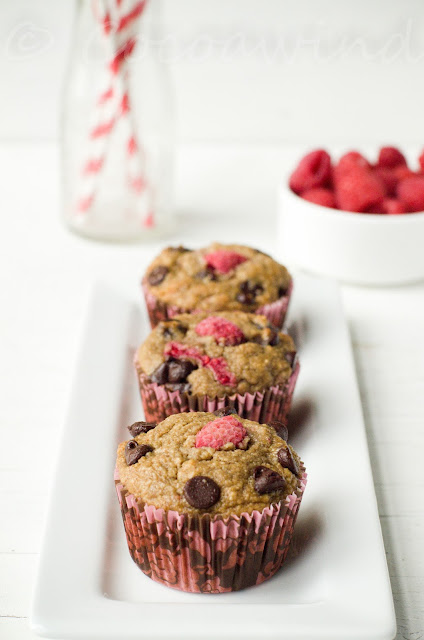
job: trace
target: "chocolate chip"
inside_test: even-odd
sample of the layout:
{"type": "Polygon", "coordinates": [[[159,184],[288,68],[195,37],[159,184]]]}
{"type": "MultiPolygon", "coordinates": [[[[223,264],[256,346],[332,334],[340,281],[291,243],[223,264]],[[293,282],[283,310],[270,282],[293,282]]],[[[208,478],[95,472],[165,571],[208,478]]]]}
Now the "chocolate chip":
{"type": "Polygon", "coordinates": [[[168,362],[164,362],[156,368],[150,376],[150,381],[161,385],[166,383],[168,379],[168,368],[169,364],[168,362]]]}
{"type": "Polygon", "coordinates": [[[286,352],[284,357],[290,365],[292,368],[294,363],[296,355],[296,351],[288,351],[290,352],[286,352]]]}
{"type": "Polygon", "coordinates": [[[195,476],[186,482],[184,489],[184,495],[188,503],[195,508],[200,509],[207,509],[213,506],[219,500],[221,492],[220,488],[214,480],[206,476],[195,476]]]}
{"type": "Polygon", "coordinates": [[[225,408],[218,409],[214,411],[213,412],[214,415],[218,417],[222,417],[237,414],[237,411],[232,407],[223,407],[225,408]]]}
{"type": "Polygon", "coordinates": [[[287,296],[287,288],[282,286],[281,285],[278,289],[278,297],[280,298],[285,296],[286,294],[287,296]]]}
{"type": "Polygon", "coordinates": [[[185,393],[187,393],[191,392],[191,384],[187,382],[183,383],[179,383],[169,384],[167,383],[165,386],[166,389],[170,391],[177,391],[185,393]]]}
{"type": "Polygon", "coordinates": [[[254,303],[256,296],[263,292],[263,287],[261,284],[250,281],[245,281],[240,284],[240,291],[236,297],[239,302],[243,304],[250,304],[254,303]]]}
{"type": "Polygon", "coordinates": [[[185,381],[187,377],[197,366],[191,362],[187,360],[179,360],[175,359],[168,362],[168,383],[179,383],[185,381]]]}
{"type": "Polygon", "coordinates": [[[272,327],[270,327],[265,329],[263,333],[260,334],[253,337],[251,341],[264,346],[276,346],[280,340],[278,330],[272,327]]]}
{"type": "Polygon", "coordinates": [[[285,448],[283,447],[278,451],[277,456],[278,460],[282,467],[288,469],[297,476],[299,475],[299,468],[297,463],[293,456],[291,451],[289,447],[285,448]]]}
{"type": "Polygon", "coordinates": [[[287,441],[288,437],[288,429],[286,425],[280,421],[276,420],[274,420],[267,423],[270,427],[274,428],[274,429],[279,437],[286,441],[287,441]]]}
{"type": "Polygon", "coordinates": [[[243,291],[250,291],[250,285],[249,281],[245,281],[241,283],[240,284],[240,290],[243,291]]]}
{"type": "Polygon", "coordinates": [[[156,286],[160,284],[165,278],[169,271],[167,267],[163,265],[158,265],[149,273],[148,277],[148,281],[151,286],[156,286]]]}
{"type": "Polygon", "coordinates": [[[286,482],[284,478],[276,472],[269,468],[264,466],[257,466],[254,471],[254,486],[257,493],[261,494],[270,493],[274,491],[280,491],[284,490],[286,486],[286,482]]]}
{"type": "Polygon", "coordinates": [[[217,276],[213,269],[209,267],[205,267],[195,274],[195,278],[200,279],[208,279],[212,281],[216,281],[217,280],[217,276]]]}
{"type": "Polygon", "coordinates": [[[187,252],[191,251],[191,250],[181,245],[177,246],[179,247],[171,247],[173,246],[167,247],[168,252],[169,251],[175,251],[181,253],[187,252]]]}
{"type": "Polygon", "coordinates": [[[247,293],[242,291],[238,293],[236,297],[237,301],[241,303],[242,304],[247,305],[252,304],[254,300],[253,296],[249,293],[247,293]]]}
{"type": "Polygon", "coordinates": [[[275,346],[279,344],[280,340],[280,338],[278,330],[270,327],[269,343],[271,346],[275,346]]]}
{"type": "Polygon", "coordinates": [[[162,385],[167,385],[166,389],[188,392],[191,388],[190,384],[186,381],[187,376],[198,366],[189,361],[183,360],[171,359],[158,366],[150,376],[150,381],[162,385]]]}
{"type": "Polygon", "coordinates": [[[128,426],[128,430],[133,437],[135,437],[142,433],[146,433],[157,426],[157,424],[153,422],[140,421],[132,424],[133,425],[128,426]]]}
{"type": "Polygon", "coordinates": [[[172,339],[177,335],[175,334],[180,334],[184,335],[188,332],[188,327],[182,324],[181,322],[173,320],[169,320],[171,321],[167,321],[159,323],[159,330],[163,337],[172,339]]]}
{"type": "Polygon", "coordinates": [[[174,321],[173,322],[172,326],[171,324],[171,329],[177,332],[177,333],[181,333],[184,335],[187,333],[188,329],[188,327],[180,322],[174,321]]]}
{"type": "Polygon", "coordinates": [[[154,450],[148,445],[143,444],[139,445],[135,440],[130,440],[125,447],[125,458],[128,466],[135,464],[141,457],[145,456],[149,452],[154,450]]]}

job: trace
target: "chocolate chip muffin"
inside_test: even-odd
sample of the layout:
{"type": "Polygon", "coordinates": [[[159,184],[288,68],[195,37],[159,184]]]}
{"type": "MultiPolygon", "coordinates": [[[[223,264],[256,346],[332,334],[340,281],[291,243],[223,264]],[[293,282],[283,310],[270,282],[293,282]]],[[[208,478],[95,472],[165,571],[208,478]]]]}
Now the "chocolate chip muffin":
{"type": "Polygon", "coordinates": [[[234,311],[227,311],[209,315],[205,313],[183,314],[159,323],[136,352],[135,362],[146,419],[158,421],[176,412],[212,410],[229,406],[235,408],[240,416],[264,422],[273,419],[284,420],[288,412],[299,368],[296,358],[296,349],[291,337],[279,331],[271,325],[265,316],[234,311]]]}
{"type": "Polygon", "coordinates": [[[292,288],[292,279],[286,268],[261,251],[246,246],[215,243],[203,249],[191,250],[181,247],[170,247],[163,250],[150,265],[142,282],[143,289],[151,323],[153,327],[160,321],[181,313],[199,311],[213,312],[225,310],[252,312],[266,315],[275,326],[282,327],[292,288]]]}
{"type": "Polygon", "coordinates": [[[129,427],[132,439],[119,445],[117,455],[116,482],[130,553],[137,565],[153,579],[182,590],[197,592],[217,592],[232,591],[260,583],[275,573],[285,559],[306,481],[305,469],[296,452],[279,436],[286,435],[282,423],[261,424],[248,420],[228,411],[222,411],[217,414],[205,412],[172,415],[161,423],[139,422],[129,427]]]}

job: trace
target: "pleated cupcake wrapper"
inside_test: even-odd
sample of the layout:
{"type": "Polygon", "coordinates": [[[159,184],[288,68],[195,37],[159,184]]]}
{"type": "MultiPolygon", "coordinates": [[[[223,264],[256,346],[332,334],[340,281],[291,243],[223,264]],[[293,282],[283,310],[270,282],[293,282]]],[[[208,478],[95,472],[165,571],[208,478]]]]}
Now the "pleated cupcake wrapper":
{"type": "Polygon", "coordinates": [[[115,471],[115,483],[131,557],[140,569],[149,577],[155,581],[179,590],[196,593],[218,593],[235,591],[259,584],[272,576],[281,566],[287,555],[308,475],[302,466],[302,473],[297,490],[282,502],[267,507],[262,511],[256,511],[226,518],[208,515],[190,516],[173,511],[166,511],[139,502],[120,482],[119,473],[115,471]]]}
{"type": "MultiPolygon", "coordinates": [[[[153,329],[159,322],[168,320],[179,314],[186,313],[202,313],[206,310],[186,310],[174,305],[169,305],[158,299],[149,289],[144,279],[142,283],[142,288],[151,325],[153,329]]],[[[286,294],[274,302],[266,304],[255,310],[255,314],[265,315],[272,324],[277,328],[281,329],[283,325],[288,308],[291,295],[293,288],[293,283],[291,280],[286,294]]]]}
{"type": "Polygon", "coordinates": [[[206,395],[195,395],[185,392],[168,390],[165,386],[150,382],[148,378],[141,368],[139,362],[135,358],[135,365],[139,383],[140,393],[146,420],[156,422],[160,422],[170,415],[177,413],[193,411],[203,411],[212,412],[216,410],[229,407],[234,408],[240,417],[262,423],[266,423],[275,420],[285,421],[288,415],[296,382],[299,372],[299,362],[295,361],[293,370],[287,382],[283,385],[275,385],[264,391],[211,398],[206,395]]]}

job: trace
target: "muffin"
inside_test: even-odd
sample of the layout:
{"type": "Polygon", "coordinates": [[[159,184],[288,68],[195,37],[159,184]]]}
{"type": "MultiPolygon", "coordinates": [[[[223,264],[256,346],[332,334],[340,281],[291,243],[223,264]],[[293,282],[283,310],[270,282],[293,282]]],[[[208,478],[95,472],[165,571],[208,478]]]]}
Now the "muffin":
{"type": "Polygon", "coordinates": [[[298,510],[306,483],[305,469],[297,454],[277,433],[273,426],[244,419],[234,414],[217,416],[212,413],[200,412],[172,415],[159,424],[138,422],[129,427],[132,439],[118,446],[115,479],[130,554],[140,569],[153,580],[184,591],[208,593],[228,592],[259,584],[273,575],[281,566],[287,554],[298,510]]]}
{"type": "Polygon", "coordinates": [[[228,310],[259,313],[265,315],[277,327],[282,328],[292,289],[292,279],[286,268],[261,251],[246,246],[215,243],[205,248],[197,250],[190,250],[183,247],[170,247],[163,250],[150,265],[142,282],[143,290],[152,328],[160,322],[181,313],[190,312],[212,312],[228,310]]]}
{"type": "Polygon", "coordinates": [[[146,419],[157,422],[174,413],[190,411],[213,411],[220,408],[233,407],[241,417],[264,422],[275,419],[286,420],[299,370],[295,346],[291,337],[279,331],[271,325],[265,316],[234,311],[228,311],[209,315],[205,313],[183,314],[159,323],[135,353],[135,365],[146,419]]]}

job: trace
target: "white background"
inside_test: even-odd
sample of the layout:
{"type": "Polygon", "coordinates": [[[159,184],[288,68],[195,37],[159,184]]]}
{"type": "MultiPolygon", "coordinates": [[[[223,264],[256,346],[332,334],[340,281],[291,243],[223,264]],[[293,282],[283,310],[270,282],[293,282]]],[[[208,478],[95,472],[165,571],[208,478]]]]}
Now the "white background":
{"type": "MultiPolygon", "coordinates": [[[[275,237],[275,189],[279,179],[305,147],[317,145],[359,146],[366,142],[371,149],[384,142],[424,147],[423,123],[424,7],[421,2],[277,0],[165,0],[163,4],[164,32],[175,45],[170,60],[178,112],[177,199],[180,232],[171,242],[204,243],[217,237],[249,243],[278,253],[275,237]]],[[[160,245],[124,247],[89,243],[69,234],[60,224],[58,149],[59,100],[69,46],[74,4],[68,0],[3,0],[0,5],[0,161],[1,189],[0,277],[2,290],[0,387],[5,394],[0,404],[0,640],[26,640],[33,637],[26,624],[49,491],[81,320],[92,278],[102,276],[134,291],[141,273],[160,245]]],[[[424,285],[406,287],[378,289],[343,287],[343,297],[353,340],[381,520],[398,621],[398,640],[424,639],[424,518],[423,505],[424,343],[423,339],[424,285]]]]}

